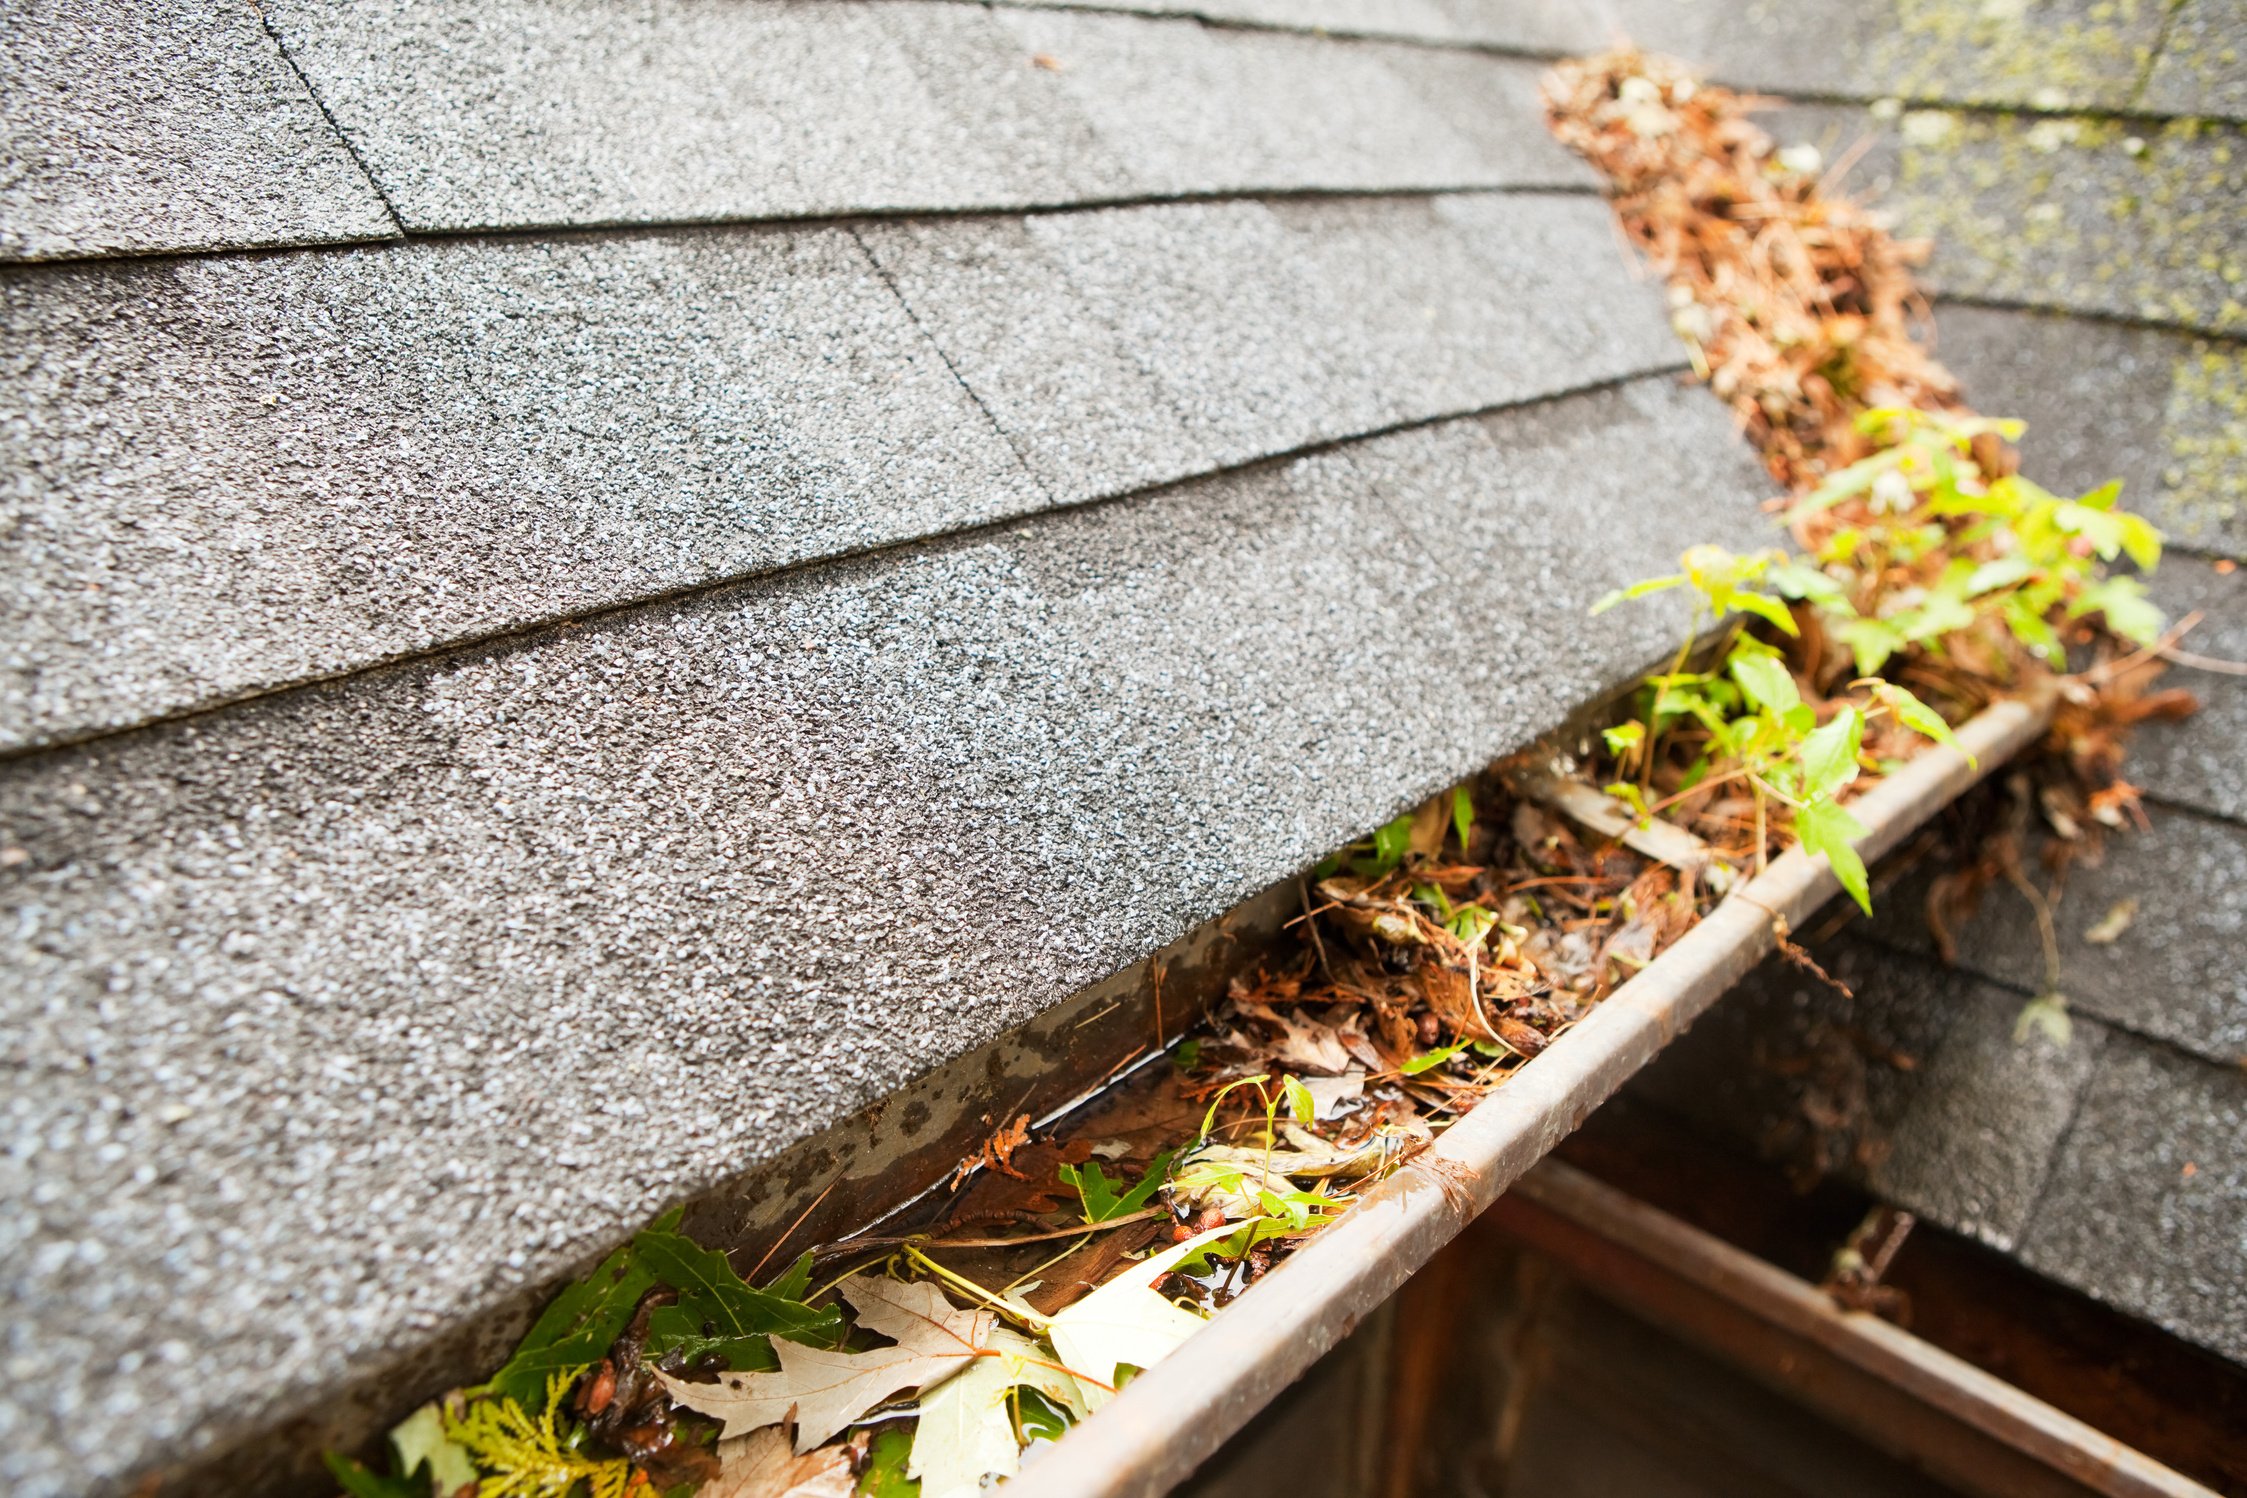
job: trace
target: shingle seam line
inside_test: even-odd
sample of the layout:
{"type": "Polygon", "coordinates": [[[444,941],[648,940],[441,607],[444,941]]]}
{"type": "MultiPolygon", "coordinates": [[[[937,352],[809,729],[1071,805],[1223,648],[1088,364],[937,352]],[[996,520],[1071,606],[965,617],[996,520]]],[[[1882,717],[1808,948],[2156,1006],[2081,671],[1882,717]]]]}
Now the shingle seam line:
{"type": "MultiPolygon", "coordinates": [[[[1447,37],[1400,31],[1314,26],[1220,14],[1187,6],[1155,10],[1094,0],[1067,0],[1063,3],[1034,3],[1030,0],[979,0],[985,9],[1098,14],[1150,20],[1195,21],[1210,29],[1286,35],[1345,43],[1371,42],[1440,52],[1476,54],[1532,62],[1555,63],[1606,49],[1608,42],[1585,48],[1545,47],[1464,36],[1447,37]]],[[[2247,124],[2238,117],[2182,111],[2149,110],[2137,106],[2148,78],[2131,84],[2129,105],[2075,104],[2043,107],[2030,102],[1997,102],[1906,92],[1781,91],[1712,72],[1707,81],[1742,92],[1783,98],[1788,103],[1866,107],[1893,99],[1912,109],[1940,109],[1978,115],[2026,115],[2038,117],[2076,117],[2166,123],[2190,119],[2225,125],[2247,124]]],[[[2164,22],[2163,37],[2183,0],[2175,0],[2164,22]]],[[[925,0],[902,0],[906,3],[929,3],[925,0]]]]}
{"type": "Polygon", "coordinates": [[[873,252],[857,226],[846,231],[867,265],[883,284],[926,345],[943,364],[963,392],[985,419],[996,436],[1015,456],[1020,469],[1044,500],[1047,509],[1057,508],[1059,501],[1051,488],[1031,466],[1026,448],[1002,423],[962,372],[942,343],[925,323],[890,271],[873,252]]]}
{"type": "Polygon", "coordinates": [[[28,274],[59,267],[354,251],[398,245],[467,240],[548,240],[566,237],[626,237],[634,235],[844,229],[865,225],[1052,217],[1144,207],[1224,205],[1234,203],[1406,202],[1455,197],[1552,197],[1602,199],[1604,191],[1594,183],[1541,182],[1365,188],[1243,188],[1169,194],[1116,195],[1063,202],[1032,202],[945,208],[865,209],[767,217],[565,222],[515,226],[405,227],[389,238],[287,243],[280,242],[162,250],[145,253],[89,253],[0,262],[0,275],[28,274]]]}
{"type": "MultiPolygon", "coordinates": [[[[1891,958],[1909,962],[1929,971],[1958,973],[2006,993],[2028,999],[2038,998],[2038,989],[1972,965],[1965,960],[1951,966],[1926,953],[1898,943],[1869,927],[1856,933],[1856,938],[1891,958]]],[[[2219,1057],[2169,1037],[2150,1032],[2130,1022],[2086,1010],[2076,1016],[2114,1032],[2124,1034],[2187,1061],[2227,1071],[2237,1065],[2237,1057],[2219,1057]]]]}
{"type": "MultiPolygon", "coordinates": [[[[306,91],[307,96],[319,111],[336,141],[346,152],[381,205],[399,240],[408,237],[403,217],[368,163],[338,121],[266,12],[260,0],[244,0],[258,17],[261,26],[278,53],[306,91]]],[[[359,244],[390,242],[383,240],[361,240],[359,244]]],[[[140,257],[101,257],[106,258],[144,258],[140,257]]]]}
{"type": "MultiPolygon", "coordinates": [[[[2247,833],[2247,819],[2180,797],[2173,793],[2140,788],[2140,794],[2145,801],[2163,810],[2206,823],[2211,823],[2236,832],[2247,833]]],[[[2145,836],[2160,836],[2158,829],[2151,833],[2139,834],[2145,836]]]]}
{"type": "Polygon", "coordinates": [[[1680,360],[1559,387],[1530,397],[1428,415],[1280,450],[1122,492],[1057,503],[1045,509],[882,543],[852,552],[810,558],[767,569],[667,589],[580,612],[553,615],[505,629],[369,659],[346,669],[298,678],[213,699],[195,706],[0,749],[0,765],[23,762],[171,724],[200,720],[262,700],[299,693],[422,664],[460,658],[478,650],[508,647],[561,629],[586,625],[630,612],[720,595],[730,590],[768,586],[776,580],[819,569],[943,545],[956,545],[980,536],[1111,506],[1145,501],[1188,485],[1204,483],[1455,421],[1471,421],[1683,373],[1687,366],[1680,360]]]}
{"type": "Polygon", "coordinates": [[[2170,41],[2175,21],[2188,0],[2168,0],[2154,41],[2132,90],[2131,97],[2133,105],[2141,104],[2170,41]]]}
{"type": "MultiPolygon", "coordinates": [[[[1945,304],[1979,309],[2069,318],[2136,330],[2237,345],[2247,343],[2247,328],[2221,331],[2173,321],[2081,307],[1944,291],[1938,287],[1934,293],[1940,335],[1939,310],[1945,304]]],[[[1939,340],[1934,353],[1940,358],[1939,340]]]]}

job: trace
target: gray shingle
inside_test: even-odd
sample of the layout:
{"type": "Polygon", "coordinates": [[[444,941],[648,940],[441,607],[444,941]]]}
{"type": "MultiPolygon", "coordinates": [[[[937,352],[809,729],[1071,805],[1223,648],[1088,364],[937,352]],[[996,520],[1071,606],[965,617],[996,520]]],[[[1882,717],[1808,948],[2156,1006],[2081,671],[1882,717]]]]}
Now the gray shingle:
{"type": "Polygon", "coordinates": [[[2030,1266],[2236,1361],[2247,1360],[2247,1297],[2241,1294],[2243,1266],[2247,1266],[2247,1075],[2235,1067],[2211,1067],[2126,1036],[2115,1036],[2104,1054],[2023,1244],[2022,1257],[2030,1266]]]}
{"type": "MultiPolygon", "coordinates": [[[[2060,987],[2076,1010],[2169,1042],[2224,1065],[2247,1055],[2247,968],[2237,960],[2247,929],[2247,827],[2156,806],[2151,831],[2111,837],[2101,863],[2074,867],[2055,913],[2061,960],[2060,987]],[[2119,941],[2092,946],[2083,935],[2123,899],[2138,900],[2137,915],[2119,941]]],[[[2026,994],[2041,988],[2046,970],[2035,922],[2022,898],[2002,884],[1985,894],[1975,915],[1955,927],[1961,965],[2026,994]]],[[[1876,928],[1884,939],[1920,952],[1933,950],[1924,926],[1924,883],[1917,874],[1876,898],[1876,928]]]]}
{"type": "Polygon", "coordinates": [[[2152,69],[2140,104],[2148,110],[2247,120],[2247,4],[2241,0],[2182,0],[2170,21],[2163,48],[2152,69]]]}
{"type": "Polygon", "coordinates": [[[1814,1159],[1812,1140],[1823,1136],[1841,1173],[1881,1196],[2001,1249],[2011,1248],[2026,1225],[2074,1107],[2109,1040],[2102,1025],[2079,1019],[2065,1048],[2041,1036],[2014,1042],[2021,996],[1846,935],[1818,946],[1817,959],[1853,990],[1853,1000],[1775,958],[1726,998],[1631,1085],[1637,1094],[1798,1168],[1814,1159]]]}
{"type": "Polygon", "coordinates": [[[11,470],[0,742],[10,749],[99,731],[481,635],[993,519],[1200,472],[1386,426],[1515,402],[1663,366],[1676,357],[1651,291],[1631,280],[1596,201],[1503,195],[1322,205],[1181,205],[869,230],[864,234],[941,348],[931,346],[848,235],[838,230],[706,231],[546,242],[457,241],[326,256],[51,270],[0,284],[0,447],[11,470]],[[993,414],[1045,486],[1025,473],[976,402],[993,414]]]}
{"type": "Polygon", "coordinates": [[[1659,299],[1615,251],[1606,207],[1591,199],[1474,195],[1408,202],[1172,205],[1009,220],[879,226],[860,233],[922,324],[1053,493],[1068,499],[1110,493],[1302,445],[1407,422],[1491,407],[1677,364],[1679,350],[1661,319],[1659,299]]]}
{"type": "Polygon", "coordinates": [[[996,0],[996,3],[1040,8],[1125,10],[1154,15],[1193,16],[1218,22],[1357,36],[1383,37],[1489,46],[1536,52],[1577,52],[1599,50],[1608,40],[1604,3],[1576,3],[1572,0],[1091,0],[996,0]]]}
{"type": "Polygon", "coordinates": [[[2125,480],[2124,502],[2163,526],[2172,542],[2233,555],[2247,555],[2247,346],[2066,315],[1951,304],[1940,308],[1938,356],[1966,382],[1969,395],[1983,411],[2026,419],[2030,429],[2023,448],[2030,475],[2052,488],[2080,492],[2116,477],[2125,480]]]}
{"type": "MultiPolygon", "coordinates": [[[[530,1284],[679,1195],[732,1175],[1165,940],[1560,716],[1586,680],[1624,677],[1683,623],[1669,609],[1582,618],[1596,592],[1749,515],[1753,495],[1689,488],[1575,539],[1586,567],[1557,576],[1500,552],[1481,575],[1480,618],[1392,519],[1399,503],[1458,503],[1456,464],[1431,468],[1419,434],[633,611],[489,649],[292,693],[0,767],[9,984],[0,989],[15,1075],[0,1166],[8,1367],[35,1399],[0,1405],[0,1474],[25,1498],[113,1488],[143,1461],[226,1439],[511,1287],[530,1284]],[[1456,684],[1506,612],[1530,603],[1579,621],[1566,674],[1531,663],[1509,696],[1462,700],[1456,684]]],[[[1559,514],[1583,510],[1583,434],[1611,415],[1639,438],[1602,455],[1651,493],[1671,489],[1670,450],[1719,441],[1721,409],[1665,390],[1605,394],[1457,426],[1457,437],[1559,514]]]]}
{"type": "MultiPolygon", "coordinates": [[[[2165,676],[2162,685],[2189,688],[2201,701],[2201,712],[2181,724],[2155,724],[2140,731],[2134,739],[2125,774],[2162,799],[2247,823],[2247,680],[2237,675],[2176,667],[2165,676]]],[[[2203,619],[2180,643],[2183,649],[2219,660],[2247,662],[2247,574],[2218,574],[2210,564],[2188,555],[2171,555],[2151,582],[2154,596],[2175,622],[2197,612],[2203,619]]]]}
{"type": "Polygon", "coordinates": [[[412,229],[731,220],[913,209],[1002,208],[1210,191],[1588,184],[1588,171],[1546,136],[1533,103],[1535,66],[1501,59],[1432,57],[1420,49],[1205,28],[1191,21],[1070,13],[992,12],[978,5],[831,0],[746,6],[710,0],[661,8],[636,0],[351,0],[273,0],[267,10],[329,110],[412,229]],[[1491,122],[1460,127],[1463,87],[1491,122]]]}
{"type": "Polygon", "coordinates": [[[115,726],[489,632],[1039,508],[1045,499],[845,231],[710,232],[552,241],[457,241],[313,255],[43,269],[0,280],[0,427],[7,564],[0,572],[0,742],[11,748],[115,726]]]}
{"type": "Polygon", "coordinates": [[[1902,233],[1937,241],[1926,280],[1944,294],[2152,321],[2193,331],[2232,334],[2247,332],[2247,129],[2189,121],[2136,123],[2083,116],[1988,115],[1936,109],[1908,111],[1893,123],[1848,107],[1800,106],[1781,111],[1768,122],[1776,135],[1822,145],[1829,159],[1869,135],[1875,146],[1846,180],[1895,213],[1902,233]]]}
{"type": "Polygon", "coordinates": [[[53,0],[9,7],[0,67],[0,262],[392,238],[397,231],[381,200],[248,4],[182,0],[53,0]]]}
{"type": "Polygon", "coordinates": [[[1691,61],[1720,83],[1799,96],[1874,99],[1885,97],[1989,105],[2033,105],[2039,108],[2129,108],[2161,32],[2164,0],[2032,0],[2012,6],[1963,0],[1607,0],[1615,25],[1641,47],[1691,61]]]}

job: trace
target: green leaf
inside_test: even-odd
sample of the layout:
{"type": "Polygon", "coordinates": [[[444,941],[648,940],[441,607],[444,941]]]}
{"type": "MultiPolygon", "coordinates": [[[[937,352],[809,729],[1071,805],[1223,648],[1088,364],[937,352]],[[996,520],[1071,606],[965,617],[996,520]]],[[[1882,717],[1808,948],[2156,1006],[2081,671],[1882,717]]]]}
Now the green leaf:
{"type": "Polygon", "coordinates": [[[2043,610],[2026,598],[2016,595],[2005,600],[2003,616],[2009,630],[2021,644],[2045,659],[2056,659],[2062,651],[2062,642],[2046,618],[2043,610]]]}
{"type": "Polygon", "coordinates": [[[445,1430],[443,1413],[435,1401],[423,1405],[390,1432],[389,1439],[396,1458],[396,1470],[409,1477],[425,1468],[437,1494],[450,1496],[479,1477],[467,1451],[450,1439],[445,1430]]]}
{"type": "Polygon", "coordinates": [[[2143,571],[2151,572],[2157,568],[2162,554],[2163,536],[2160,530],[2139,516],[2121,513],[2118,517],[2122,526],[2121,542],[2124,553],[2143,571]]]}
{"type": "Polygon", "coordinates": [[[1823,608],[1847,611],[1846,595],[1840,583],[1819,568],[1797,559],[1789,558],[1774,566],[1768,574],[1772,585],[1783,597],[1812,602],[1823,608]]]}
{"type": "Polygon", "coordinates": [[[1907,642],[1902,633],[1887,621],[1871,618],[1858,618],[1847,621],[1836,629],[1837,637],[1851,649],[1857,673],[1860,677],[1876,675],[1891,657],[1905,648],[1907,642]]]}
{"type": "Polygon", "coordinates": [[[2068,611],[2072,618],[2095,612],[2102,614],[2108,628],[2118,636],[2148,647],[2157,642],[2165,623],[2165,615],[2151,602],[2144,584],[2133,576],[2110,577],[2085,589],[2068,611]]]}
{"type": "Polygon", "coordinates": [[[1191,1070],[1199,1063],[1202,1042],[1197,1038],[1189,1038],[1179,1043],[1174,1053],[1174,1064],[1181,1071],[1191,1070]]]}
{"type": "Polygon", "coordinates": [[[1372,840],[1372,857],[1357,861],[1356,871],[1367,876],[1385,875],[1397,868],[1409,850],[1413,814],[1408,812],[1377,829],[1372,840]]]}
{"type": "Polygon", "coordinates": [[[1495,913],[1479,905],[1467,905],[1457,909],[1446,923],[1446,929],[1457,939],[1470,948],[1480,947],[1499,917],[1495,913]]]}
{"type": "MultiPolygon", "coordinates": [[[[1874,693],[1889,706],[1899,722],[1935,742],[1954,748],[1958,747],[1957,740],[1948,723],[1937,713],[1904,687],[1883,680],[1874,684],[1874,693]]],[[[1973,756],[1968,755],[1970,764],[1975,763],[1973,756]]]]}
{"type": "Polygon", "coordinates": [[[1402,1063],[1398,1069],[1402,1074],[1410,1076],[1420,1075],[1451,1060],[1467,1048],[1469,1041],[1462,1040],[1452,1045],[1432,1050],[1402,1063]]]}
{"type": "Polygon", "coordinates": [[[2029,577],[2036,569],[2027,558],[2015,555],[1999,558],[1976,567],[1965,579],[1963,590],[1965,598],[1976,598],[1993,591],[2011,587],[2029,577]]]}
{"type": "Polygon", "coordinates": [[[359,1462],[332,1452],[324,1452],[322,1458],[329,1471],[348,1498],[430,1498],[432,1490],[428,1480],[378,1475],[359,1462]]]}
{"type": "Polygon", "coordinates": [[[1733,608],[1762,618],[1789,636],[1797,636],[1799,631],[1791,612],[1782,601],[1769,595],[1742,590],[1731,594],[1729,601],[1733,608]]]}
{"type": "Polygon", "coordinates": [[[1830,798],[1858,775],[1857,755],[1860,747],[1864,719],[1856,707],[1844,707],[1833,719],[1813,731],[1804,739],[1800,753],[1805,799],[1830,798]]]}
{"type": "Polygon", "coordinates": [[[860,1498],[919,1498],[921,1487],[920,1482],[905,1476],[915,1434],[911,1427],[890,1425],[875,1433],[869,1448],[865,1470],[858,1479],[856,1491],[860,1498]]]}
{"type": "Polygon", "coordinates": [[[1899,628],[1908,642],[1918,643],[1971,627],[1975,620],[1974,611],[1961,599],[1945,592],[1937,592],[1929,595],[1920,607],[1895,617],[1891,622],[1899,628]]]}
{"type": "Polygon", "coordinates": [[[1464,785],[1454,788],[1452,795],[1452,822],[1462,853],[1466,852],[1475,817],[1472,796],[1468,788],[1464,785]]]}
{"type": "MultiPolygon", "coordinates": [[[[1088,1160],[1080,1167],[1064,1163],[1057,1171],[1059,1181],[1078,1190],[1086,1223],[1093,1225],[1142,1210],[1168,1178],[1169,1165],[1175,1151],[1166,1151],[1156,1156],[1139,1183],[1119,1192],[1121,1177],[1111,1182],[1097,1160],[1088,1160]]],[[[1302,1101],[1296,1105],[1299,1119],[1306,1105],[1315,1116],[1315,1102],[1301,1083],[1289,1076],[1283,1082],[1302,1092],[1302,1101]]]]}
{"type": "Polygon", "coordinates": [[[1865,913],[1871,915],[1868,871],[1852,843],[1868,831],[1847,809],[1829,800],[1810,802],[1797,810],[1794,821],[1798,842],[1807,853],[1826,856],[1838,880],[1865,913]]]}
{"type": "Polygon", "coordinates": [[[1645,726],[1641,721],[1634,720],[1602,729],[1602,737],[1610,753],[1620,759],[1645,740],[1645,726]]]}
{"type": "Polygon", "coordinates": [[[725,1351],[730,1366],[770,1369],[765,1338],[775,1334],[806,1345],[835,1347],[845,1334],[840,1310],[832,1306],[815,1309],[796,1300],[752,1288],[737,1275],[725,1256],[677,1233],[647,1230],[634,1239],[634,1252],[658,1280],[679,1292],[679,1302],[650,1314],[648,1348],[657,1358],[693,1339],[708,1339],[704,1351],[725,1351]]]}
{"type": "Polygon", "coordinates": [[[1777,716],[1800,704],[1801,699],[1794,678],[1783,662],[1773,655],[1735,651],[1729,662],[1730,672],[1750,701],[1777,716]]]}
{"type": "Polygon", "coordinates": [[[2072,1038],[2072,1022],[2065,997],[2057,993],[2047,993],[2029,1001],[2024,1005],[2017,1018],[2012,1038],[2016,1045],[2023,1044],[2034,1034],[2041,1033],[2050,1043],[2063,1050],[2068,1047],[2072,1038]]]}
{"type": "Polygon", "coordinates": [[[1684,585],[1688,580],[1683,574],[1677,574],[1642,580],[1604,595],[1592,606],[1591,613],[1595,615],[1602,613],[1624,602],[1633,601],[1651,594],[1684,585]]]}
{"type": "Polygon", "coordinates": [[[618,1249],[589,1276],[567,1288],[551,1302],[504,1365],[476,1392],[512,1400],[532,1415],[544,1409],[548,1381],[553,1375],[583,1368],[601,1359],[623,1330],[642,1296],[656,1285],[655,1277],[628,1246],[618,1249]]]}
{"type": "Polygon", "coordinates": [[[1305,1085],[1293,1075],[1284,1075],[1282,1081],[1283,1092],[1289,1111],[1297,1123],[1307,1128],[1315,1122],[1317,1107],[1316,1100],[1305,1085]]]}
{"type": "Polygon", "coordinates": [[[795,1302],[805,1301],[809,1296],[813,1254],[807,1249],[789,1269],[763,1286],[764,1293],[795,1302]]]}

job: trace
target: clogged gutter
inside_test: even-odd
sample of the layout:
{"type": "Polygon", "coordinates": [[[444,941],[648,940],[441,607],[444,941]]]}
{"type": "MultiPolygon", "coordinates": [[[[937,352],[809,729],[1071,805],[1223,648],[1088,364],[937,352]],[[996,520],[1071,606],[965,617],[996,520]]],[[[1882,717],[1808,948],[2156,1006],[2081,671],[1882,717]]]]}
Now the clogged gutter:
{"type": "MultiPolygon", "coordinates": [[[[1254,1362],[1265,1394],[1509,1180],[1839,882],[1866,900],[1860,836],[1886,846],[1976,775],[1965,750],[1918,751],[1968,720],[1968,747],[2001,758],[2042,732],[2056,681],[2083,725],[2107,732],[2142,695],[2159,621],[2109,560],[2153,561],[2159,539],[2102,493],[2065,501],[2018,477],[2002,424],[1975,419],[1909,335],[1905,250],[1771,151],[1730,96],[1627,53],[1559,70],[1549,90],[1557,130],[1615,177],[1624,223],[1671,279],[1681,330],[1790,493],[1796,555],[1690,552],[1678,574],[1633,589],[1692,588],[1718,636],[1690,640],[1604,733],[1496,767],[1332,856],[1306,879],[1291,955],[1240,978],[1206,1025],[1049,1131],[1007,1121],[949,1184],[873,1235],[818,1247],[763,1281],[659,1221],[556,1301],[493,1377],[416,1412],[392,1436],[388,1475],[337,1457],[335,1477],[356,1498],[522,1498],[972,1493],[1120,1397],[1141,1422],[1093,1421],[1023,1478],[1040,1490],[1155,1491],[1245,1416],[1237,1407],[1149,1462],[1145,1419],[1182,1419],[1254,1362]],[[1163,1372],[1125,1389],[1294,1255],[1287,1301],[1258,1292],[1163,1372]],[[2061,680],[2069,651],[2090,668],[2061,680]]],[[[2091,813],[2128,803],[2110,755],[2055,759],[2091,813]]]]}

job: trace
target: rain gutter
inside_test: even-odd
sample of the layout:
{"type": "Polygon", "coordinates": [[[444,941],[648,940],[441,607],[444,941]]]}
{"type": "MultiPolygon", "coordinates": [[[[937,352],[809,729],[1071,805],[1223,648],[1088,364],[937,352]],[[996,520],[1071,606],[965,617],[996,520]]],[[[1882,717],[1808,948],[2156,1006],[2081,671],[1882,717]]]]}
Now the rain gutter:
{"type": "MultiPolygon", "coordinates": [[[[1343,1219],[1316,1236],[1093,1418],[1078,1426],[1006,1486],[1010,1498],[1138,1498],[1168,1492],[1332,1347],[1729,988],[1840,889],[1825,861],[1794,849],[1728,896],[1692,930],[1441,1136],[1433,1147],[1366,1194],[1343,1219]]],[[[1869,861],[1892,849],[1927,820],[2044,733],[2055,699],[2048,693],[2037,701],[1999,701],[1958,731],[1959,750],[1931,746],[1850,806],[1869,833],[1858,845],[1869,861]]]]}

